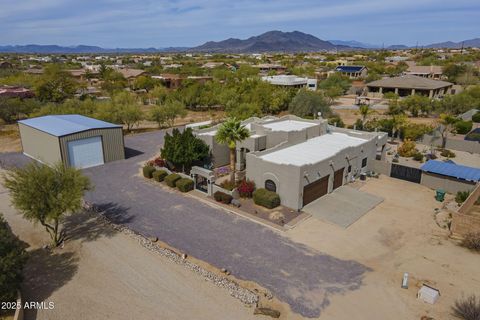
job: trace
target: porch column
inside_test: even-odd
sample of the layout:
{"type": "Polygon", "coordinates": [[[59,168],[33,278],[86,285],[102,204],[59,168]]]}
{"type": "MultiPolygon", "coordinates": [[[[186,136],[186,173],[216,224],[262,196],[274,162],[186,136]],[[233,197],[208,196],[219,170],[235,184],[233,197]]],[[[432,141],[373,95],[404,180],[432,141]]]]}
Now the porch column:
{"type": "Polygon", "coordinates": [[[429,98],[433,98],[433,90],[429,90],[429,98]]]}
{"type": "Polygon", "coordinates": [[[241,149],[237,149],[236,152],[236,170],[243,170],[243,153],[241,149]]]}
{"type": "Polygon", "coordinates": [[[399,95],[398,94],[399,90],[398,88],[395,88],[395,92],[394,90],[395,94],[399,95]]]}
{"type": "Polygon", "coordinates": [[[411,91],[411,95],[415,95],[415,89],[412,89],[411,91]]]}

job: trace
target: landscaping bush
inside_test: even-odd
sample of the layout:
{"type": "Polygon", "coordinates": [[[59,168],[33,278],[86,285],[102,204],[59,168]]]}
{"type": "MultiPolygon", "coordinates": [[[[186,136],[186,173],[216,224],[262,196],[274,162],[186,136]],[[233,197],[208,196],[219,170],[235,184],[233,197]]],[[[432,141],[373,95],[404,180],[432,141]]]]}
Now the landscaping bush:
{"type": "Polygon", "coordinates": [[[470,297],[459,299],[461,300],[456,300],[454,305],[452,308],[452,313],[456,318],[464,320],[480,320],[480,298],[478,298],[474,295],[468,296],[470,297]]]}
{"type": "Polygon", "coordinates": [[[262,188],[255,190],[253,193],[253,199],[255,204],[263,206],[270,209],[274,208],[280,205],[280,198],[278,194],[274,192],[267,190],[263,188],[262,188]]]}
{"type": "Polygon", "coordinates": [[[237,188],[238,191],[241,197],[246,198],[251,198],[255,189],[255,184],[254,182],[249,180],[243,179],[239,184],[237,188]]]}
{"type": "MultiPolygon", "coordinates": [[[[2,214],[0,214],[0,301],[6,302],[7,301],[16,301],[16,292],[20,287],[22,280],[22,271],[27,259],[27,254],[22,243],[12,232],[8,224],[3,218],[2,214]]],[[[1,318],[1,311],[0,314],[0,319],[1,318]]]]}
{"type": "Polygon", "coordinates": [[[466,200],[470,194],[470,192],[468,191],[458,191],[455,197],[455,201],[459,204],[463,203],[466,200]]]}
{"type": "Polygon", "coordinates": [[[416,149],[416,145],[414,141],[409,140],[405,140],[401,146],[399,146],[397,151],[400,156],[405,157],[411,157],[419,151],[416,149]]]}
{"type": "Polygon", "coordinates": [[[480,252],[480,231],[476,231],[478,232],[471,232],[465,235],[464,239],[462,240],[461,245],[462,246],[471,250],[478,251],[480,252]]]}
{"type": "Polygon", "coordinates": [[[182,192],[187,192],[193,190],[194,186],[194,181],[188,178],[182,178],[178,180],[177,179],[176,184],[177,188],[182,192]]]}
{"type": "Polygon", "coordinates": [[[456,157],[456,154],[450,150],[448,149],[441,149],[441,156],[449,158],[453,158],[456,157]]]}
{"type": "Polygon", "coordinates": [[[232,202],[233,197],[230,195],[220,191],[218,191],[214,193],[214,198],[217,202],[221,202],[225,204],[230,204],[231,200],[232,202]]]}
{"type": "Polygon", "coordinates": [[[455,124],[455,129],[456,133],[461,134],[465,134],[469,133],[472,129],[473,124],[472,121],[470,121],[458,120],[455,124]]]}
{"type": "Polygon", "coordinates": [[[165,177],[164,180],[168,186],[172,187],[172,188],[176,187],[176,182],[181,179],[181,176],[177,174],[170,174],[165,177]]]}
{"type": "Polygon", "coordinates": [[[164,170],[158,170],[152,173],[152,177],[155,181],[160,182],[164,181],[165,177],[168,176],[168,172],[167,172],[164,170]]]}
{"type": "Polygon", "coordinates": [[[227,190],[231,191],[236,187],[235,183],[229,180],[224,180],[226,181],[223,181],[220,185],[222,188],[227,190]]]}
{"type": "Polygon", "coordinates": [[[143,176],[146,178],[151,179],[153,175],[153,174],[156,170],[153,166],[147,165],[143,167],[143,176]]]}
{"type": "Polygon", "coordinates": [[[476,123],[480,123],[480,112],[475,113],[472,117],[472,121],[476,123]]]}
{"type": "Polygon", "coordinates": [[[148,161],[147,164],[147,165],[159,167],[165,167],[165,160],[159,157],[158,157],[153,160],[148,161]]]}
{"type": "Polygon", "coordinates": [[[423,155],[422,153],[418,152],[413,155],[413,159],[417,161],[423,161],[424,156],[423,155]]]}

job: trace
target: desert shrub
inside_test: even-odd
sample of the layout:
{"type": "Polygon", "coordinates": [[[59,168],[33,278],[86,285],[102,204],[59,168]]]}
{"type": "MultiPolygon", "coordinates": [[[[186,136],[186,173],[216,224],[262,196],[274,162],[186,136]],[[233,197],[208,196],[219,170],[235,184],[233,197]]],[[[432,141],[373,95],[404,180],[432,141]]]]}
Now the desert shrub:
{"type": "Polygon", "coordinates": [[[176,182],[181,179],[181,176],[177,174],[170,174],[165,177],[164,180],[168,186],[172,187],[172,188],[176,187],[176,182]]]}
{"type": "Polygon", "coordinates": [[[456,300],[454,305],[452,308],[452,315],[459,319],[466,320],[480,320],[480,298],[478,298],[473,294],[468,297],[456,300]]]}
{"type": "Polygon", "coordinates": [[[232,202],[233,197],[230,195],[220,191],[218,191],[214,193],[214,198],[217,202],[221,202],[226,204],[230,204],[231,200],[232,202]]]}
{"type": "Polygon", "coordinates": [[[22,243],[12,232],[8,224],[3,218],[2,214],[0,214],[0,301],[15,301],[16,297],[16,292],[20,287],[22,280],[22,271],[27,259],[27,255],[25,251],[22,243]]]}
{"type": "Polygon", "coordinates": [[[467,233],[461,243],[461,247],[462,246],[471,250],[478,251],[480,251],[480,231],[476,231],[478,232],[473,232],[467,233]]]}
{"type": "Polygon", "coordinates": [[[407,157],[412,157],[412,156],[419,151],[416,149],[416,145],[414,141],[409,140],[405,140],[402,144],[403,145],[399,146],[397,151],[400,156],[407,157]]]}
{"type": "Polygon", "coordinates": [[[153,175],[153,174],[156,170],[153,166],[147,165],[143,167],[143,176],[146,178],[151,179],[153,175]]]}
{"type": "Polygon", "coordinates": [[[236,187],[235,183],[229,180],[226,180],[224,181],[219,185],[223,188],[227,190],[231,191],[236,187]]]}
{"type": "Polygon", "coordinates": [[[237,189],[241,197],[246,198],[251,198],[255,189],[255,184],[253,181],[244,179],[239,183],[237,189]]]}
{"type": "Polygon", "coordinates": [[[188,178],[182,178],[178,180],[177,179],[176,184],[177,188],[182,192],[187,192],[193,190],[194,184],[193,180],[192,180],[188,178]]]}
{"type": "Polygon", "coordinates": [[[480,123],[480,112],[476,112],[472,117],[472,121],[476,123],[480,123]]]}
{"type": "Polygon", "coordinates": [[[168,174],[169,173],[164,170],[157,170],[152,173],[152,177],[155,181],[160,182],[162,182],[168,174]]]}
{"type": "Polygon", "coordinates": [[[456,154],[452,151],[448,149],[441,149],[441,156],[449,158],[453,158],[456,157],[456,154]]]}
{"type": "Polygon", "coordinates": [[[418,152],[417,152],[413,155],[413,159],[417,161],[423,161],[424,156],[423,155],[422,153],[418,152]]]}
{"type": "Polygon", "coordinates": [[[468,191],[458,191],[455,197],[455,201],[459,204],[463,203],[466,200],[470,194],[470,192],[468,191]]]}
{"type": "Polygon", "coordinates": [[[437,156],[435,154],[431,153],[429,154],[427,154],[426,157],[428,160],[433,160],[437,159],[437,156]]]}
{"type": "Polygon", "coordinates": [[[263,206],[267,208],[274,208],[280,205],[280,198],[278,194],[274,192],[267,190],[263,188],[262,188],[255,190],[253,193],[253,199],[255,204],[263,206]]]}
{"type": "Polygon", "coordinates": [[[456,133],[461,134],[466,134],[472,130],[473,123],[470,121],[458,120],[455,124],[455,129],[456,133]]]}

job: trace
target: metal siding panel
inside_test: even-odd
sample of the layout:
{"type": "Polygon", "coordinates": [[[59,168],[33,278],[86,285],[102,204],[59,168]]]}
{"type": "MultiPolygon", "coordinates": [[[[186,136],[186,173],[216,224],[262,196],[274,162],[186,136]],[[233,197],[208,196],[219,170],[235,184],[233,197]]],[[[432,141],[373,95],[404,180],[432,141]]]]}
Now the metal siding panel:
{"type": "Polygon", "coordinates": [[[69,163],[68,154],[68,147],[67,145],[68,141],[76,140],[93,137],[100,136],[102,137],[102,143],[103,147],[104,159],[105,163],[107,162],[124,159],[125,157],[124,150],[123,133],[121,128],[110,128],[108,129],[94,129],[70,135],[64,136],[60,138],[61,150],[64,161],[67,165],[69,163]]]}
{"type": "Polygon", "coordinates": [[[19,128],[22,144],[22,148],[24,153],[43,163],[47,164],[52,165],[56,163],[62,159],[61,154],[59,147],[58,137],[56,137],[44,132],[26,125],[19,123],[19,128]]]}

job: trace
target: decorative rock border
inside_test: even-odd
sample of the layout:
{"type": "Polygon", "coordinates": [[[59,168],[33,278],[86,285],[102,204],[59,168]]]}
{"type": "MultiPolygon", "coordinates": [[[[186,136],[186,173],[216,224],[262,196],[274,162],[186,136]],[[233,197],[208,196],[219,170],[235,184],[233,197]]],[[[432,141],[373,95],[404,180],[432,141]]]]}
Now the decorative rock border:
{"type": "Polygon", "coordinates": [[[148,238],[128,228],[123,225],[117,224],[108,219],[102,212],[97,212],[94,210],[90,210],[98,214],[98,218],[103,222],[110,226],[115,230],[127,235],[136,240],[145,248],[151,251],[159,254],[177,264],[196,273],[207,281],[211,282],[217,286],[228,291],[231,296],[239,300],[243,303],[250,306],[255,305],[259,302],[259,296],[253,292],[247,289],[242,287],[236,282],[208,270],[186,259],[186,255],[181,255],[167,248],[162,247],[154,242],[156,238],[151,240],[148,238]]]}

